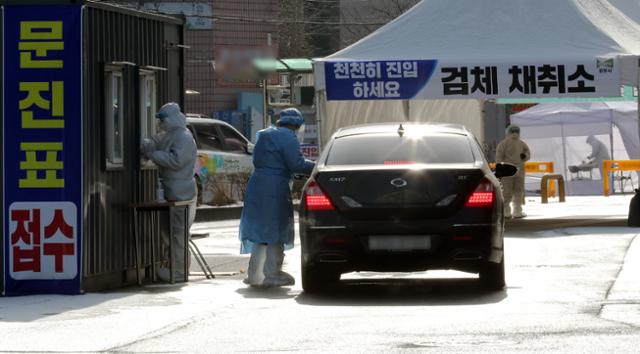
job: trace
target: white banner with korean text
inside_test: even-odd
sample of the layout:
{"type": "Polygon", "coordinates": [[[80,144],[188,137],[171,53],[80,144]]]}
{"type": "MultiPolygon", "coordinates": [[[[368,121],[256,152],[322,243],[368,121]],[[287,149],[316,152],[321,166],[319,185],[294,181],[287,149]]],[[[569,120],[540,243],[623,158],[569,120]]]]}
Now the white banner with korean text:
{"type": "Polygon", "coordinates": [[[615,97],[621,94],[621,84],[618,60],[613,57],[541,61],[537,60],[528,61],[522,60],[497,64],[468,61],[457,63],[453,61],[425,60],[359,61],[325,61],[324,72],[328,100],[441,99],[539,98],[544,97],[615,97]]]}

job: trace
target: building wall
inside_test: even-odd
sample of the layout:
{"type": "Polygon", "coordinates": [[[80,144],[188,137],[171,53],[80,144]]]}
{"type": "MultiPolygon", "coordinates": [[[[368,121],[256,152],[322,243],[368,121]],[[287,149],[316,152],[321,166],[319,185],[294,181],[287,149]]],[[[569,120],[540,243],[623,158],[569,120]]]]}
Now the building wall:
{"type": "Polygon", "coordinates": [[[220,71],[220,57],[222,51],[234,50],[240,52],[260,46],[264,47],[271,43],[277,56],[278,38],[278,27],[275,22],[278,18],[279,10],[278,6],[279,0],[189,0],[139,1],[125,0],[120,2],[135,7],[144,7],[167,12],[167,7],[157,6],[157,4],[172,3],[171,15],[181,17],[198,16],[207,22],[212,20],[212,27],[186,28],[185,33],[185,42],[190,48],[184,50],[185,75],[184,88],[198,94],[186,94],[184,112],[210,115],[215,111],[236,109],[237,93],[242,92],[262,92],[256,82],[239,84],[225,81],[220,71]],[[193,7],[194,4],[204,6],[199,10],[193,7]],[[205,12],[198,12],[204,8],[205,12]]]}
{"type": "Polygon", "coordinates": [[[237,94],[244,91],[249,92],[262,92],[256,82],[242,83],[230,82],[224,79],[222,56],[224,51],[232,51],[242,58],[252,51],[260,47],[259,51],[264,52],[270,43],[276,57],[278,44],[277,37],[278,28],[275,23],[261,22],[260,19],[273,20],[278,18],[278,0],[249,0],[245,1],[225,0],[212,1],[214,17],[220,17],[214,21],[213,33],[209,33],[192,30],[187,31],[186,40],[193,48],[186,53],[186,86],[195,88],[201,94],[187,97],[187,109],[195,113],[210,114],[214,111],[236,109],[237,94]],[[216,63],[216,70],[210,65],[197,64],[193,66],[193,58],[211,57],[216,63]],[[241,21],[241,19],[253,19],[256,21],[241,21]]]}

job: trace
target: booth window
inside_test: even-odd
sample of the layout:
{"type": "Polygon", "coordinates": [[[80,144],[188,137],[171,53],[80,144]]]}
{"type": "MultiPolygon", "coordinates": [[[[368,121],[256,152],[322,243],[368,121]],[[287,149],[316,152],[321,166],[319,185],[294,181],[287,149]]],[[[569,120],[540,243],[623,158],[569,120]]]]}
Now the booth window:
{"type": "MultiPolygon", "coordinates": [[[[155,119],[155,114],[157,110],[156,102],[157,88],[157,82],[154,72],[145,71],[141,71],[140,80],[140,137],[141,141],[146,138],[149,138],[156,134],[157,130],[157,119],[155,119]]],[[[153,166],[153,162],[151,160],[147,160],[142,166],[153,166]]]]}
{"type": "Polygon", "coordinates": [[[123,76],[121,71],[113,70],[107,70],[105,77],[106,90],[105,115],[105,120],[106,124],[105,128],[106,140],[106,164],[107,168],[117,168],[123,166],[123,148],[124,144],[123,133],[123,76]]]}

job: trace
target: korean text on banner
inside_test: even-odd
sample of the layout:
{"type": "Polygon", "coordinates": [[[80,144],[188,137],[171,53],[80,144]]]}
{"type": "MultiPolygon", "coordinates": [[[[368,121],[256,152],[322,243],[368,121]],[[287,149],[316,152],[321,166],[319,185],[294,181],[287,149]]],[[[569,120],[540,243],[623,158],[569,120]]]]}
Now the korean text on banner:
{"type": "Polygon", "coordinates": [[[4,73],[3,138],[4,183],[3,188],[3,238],[5,295],[15,295],[37,293],[77,294],[81,292],[82,226],[82,78],[82,7],[74,5],[68,6],[5,6],[3,22],[3,69],[4,73]]]}
{"type": "Polygon", "coordinates": [[[417,61],[373,61],[325,62],[325,80],[327,88],[327,100],[371,100],[394,99],[412,99],[428,83],[430,79],[437,62],[433,60],[421,60],[417,61]]]}
{"type": "Polygon", "coordinates": [[[611,97],[620,96],[620,79],[618,59],[611,57],[566,60],[561,62],[542,62],[536,61],[516,63],[458,63],[446,61],[387,61],[329,62],[325,63],[325,76],[328,100],[421,99],[476,99],[509,98],[566,97],[611,97]]]}

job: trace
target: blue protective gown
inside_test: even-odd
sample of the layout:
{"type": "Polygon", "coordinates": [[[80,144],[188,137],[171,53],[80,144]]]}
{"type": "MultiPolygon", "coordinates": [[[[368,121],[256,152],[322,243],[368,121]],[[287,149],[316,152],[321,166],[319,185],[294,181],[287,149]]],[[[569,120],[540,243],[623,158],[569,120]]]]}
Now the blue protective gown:
{"type": "Polygon", "coordinates": [[[248,183],[240,225],[241,253],[251,253],[252,243],[273,244],[283,244],[288,248],[292,247],[294,239],[294,218],[291,192],[289,183],[294,173],[310,174],[314,167],[314,162],[304,159],[300,151],[300,145],[293,130],[283,127],[270,127],[259,132],[253,154],[254,171],[248,183]]]}

